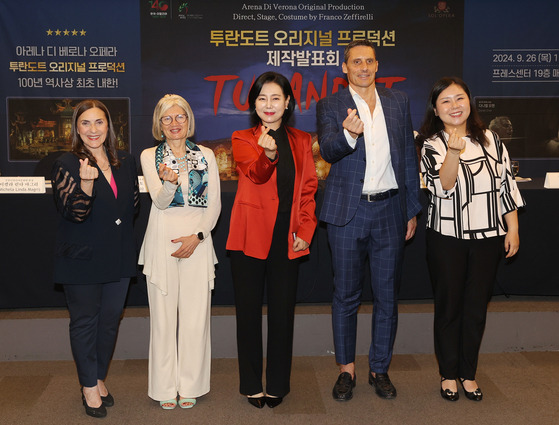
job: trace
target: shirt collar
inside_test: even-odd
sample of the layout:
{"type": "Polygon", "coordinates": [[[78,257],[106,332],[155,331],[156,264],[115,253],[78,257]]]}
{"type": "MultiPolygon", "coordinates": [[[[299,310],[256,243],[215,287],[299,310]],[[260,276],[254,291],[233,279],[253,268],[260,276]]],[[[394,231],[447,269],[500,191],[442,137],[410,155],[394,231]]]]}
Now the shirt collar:
{"type": "MultiPolygon", "coordinates": [[[[349,90],[352,97],[355,98],[357,95],[357,98],[363,101],[365,100],[350,86],[352,85],[348,85],[349,90]]],[[[378,103],[380,100],[376,87],[375,88],[375,96],[378,103]]]]}

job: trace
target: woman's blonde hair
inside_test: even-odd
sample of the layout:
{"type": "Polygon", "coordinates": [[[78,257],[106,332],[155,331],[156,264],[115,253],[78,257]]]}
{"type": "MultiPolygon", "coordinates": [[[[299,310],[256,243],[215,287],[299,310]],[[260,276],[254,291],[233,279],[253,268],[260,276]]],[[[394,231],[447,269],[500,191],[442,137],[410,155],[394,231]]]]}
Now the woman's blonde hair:
{"type": "Polygon", "coordinates": [[[188,121],[187,138],[193,136],[195,129],[195,119],[191,107],[185,99],[179,95],[173,94],[165,94],[158,102],[154,110],[153,116],[152,133],[153,137],[158,141],[162,141],[164,139],[164,135],[162,129],[161,119],[169,109],[176,105],[183,109],[185,111],[188,121]]]}

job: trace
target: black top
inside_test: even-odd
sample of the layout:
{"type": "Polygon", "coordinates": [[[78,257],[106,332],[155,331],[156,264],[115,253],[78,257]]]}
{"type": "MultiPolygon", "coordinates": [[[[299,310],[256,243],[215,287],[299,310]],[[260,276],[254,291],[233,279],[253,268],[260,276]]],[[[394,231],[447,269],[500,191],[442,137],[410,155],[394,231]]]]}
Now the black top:
{"type": "Polygon", "coordinates": [[[125,277],[136,276],[137,251],[133,229],[133,220],[139,204],[139,192],[135,159],[126,152],[119,152],[120,168],[111,167],[117,187],[117,198],[99,168],[99,178],[95,180],[91,198],[80,189],[79,164],[78,157],[72,153],[63,154],[54,164],[52,172],[52,185],[56,206],[61,216],[58,227],[55,254],[54,281],[63,284],[80,284],[113,282],[125,277]]]}
{"type": "Polygon", "coordinates": [[[290,144],[285,128],[282,126],[276,130],[270,130],[268,134],[275,140],[279,157],[276,167],[277,173],[277,186],[279,202],[278,211],[281,213],[290,212],[293,200],[294,185],[295,179],[295,167],[290,144]]]}

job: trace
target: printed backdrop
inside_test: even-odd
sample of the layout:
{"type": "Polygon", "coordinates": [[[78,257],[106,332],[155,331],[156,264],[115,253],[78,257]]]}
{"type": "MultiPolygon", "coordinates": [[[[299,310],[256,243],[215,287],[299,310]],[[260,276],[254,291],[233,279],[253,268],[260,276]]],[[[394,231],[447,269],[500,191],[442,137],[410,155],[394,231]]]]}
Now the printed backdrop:
{"type": "MultiPolygon", "coordinates": [[[[137,158],[142,150],[153,145],[150,125],[154,106],[165,93],[181,94],[192,106],[196,121],[195,142],[211,147],[217,156],[223,181],[236,179],[230,148],[230,133],[249,126],[247,96],[251,84],[260,73],[270,70],[282,73],[291,81],[297,102],[293,125],[316,135],[315,107],[318,100],[347,85],[341,70],[344,46],[353,39],[367,38],[376,43],[379,66],[377,84],[405,91],[409,95],[414,128],[419,127],[431,85],[443,75],[459,75],[469,84],[484,120],[499,132],[518,159],[559,158],[559,40],[555,31],[555,19],[559,14],[559,2],[528,6],[524,1],[490,2],[482,0],[436,1],[432,0],[299,2],[279,0],[274,2],[224,0],[100,0],[89,2],[75,0],[27,1],[24,6],[16,2],[0,2],[0,97],[4,102],[0,110],[0,167],[1,175],[33,175],[44,157],[69,149],[69,126],[73,106],[82,98],[99,98],[109,105],[121,148],[130,150],[137,158]]],[[[329,166],[321,160],[315,143],[317,170],[323,179],[329,166]]]]}

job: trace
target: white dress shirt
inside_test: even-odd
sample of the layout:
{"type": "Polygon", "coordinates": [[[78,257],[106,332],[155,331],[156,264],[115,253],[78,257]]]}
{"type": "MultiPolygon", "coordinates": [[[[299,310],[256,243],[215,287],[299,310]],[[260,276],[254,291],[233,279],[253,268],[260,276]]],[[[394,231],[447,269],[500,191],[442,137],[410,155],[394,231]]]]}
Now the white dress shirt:
{"type": "MultiPolygon", "coordinates": [[[[372,116],[367,102],[350,86],[349,90],[356,104],[359,115],[364,124],[364,136],[366,155],[366,167],[362,194],[375,194],[398,188],[391,161],[390,148],[386,124],[381,102],[378,94],[375,88],[376,104],[372,116]]],[[[349,145],[354,149],[358,139],[352,138],[348,131],[344,129],[344,134],[349,145]]]]}

